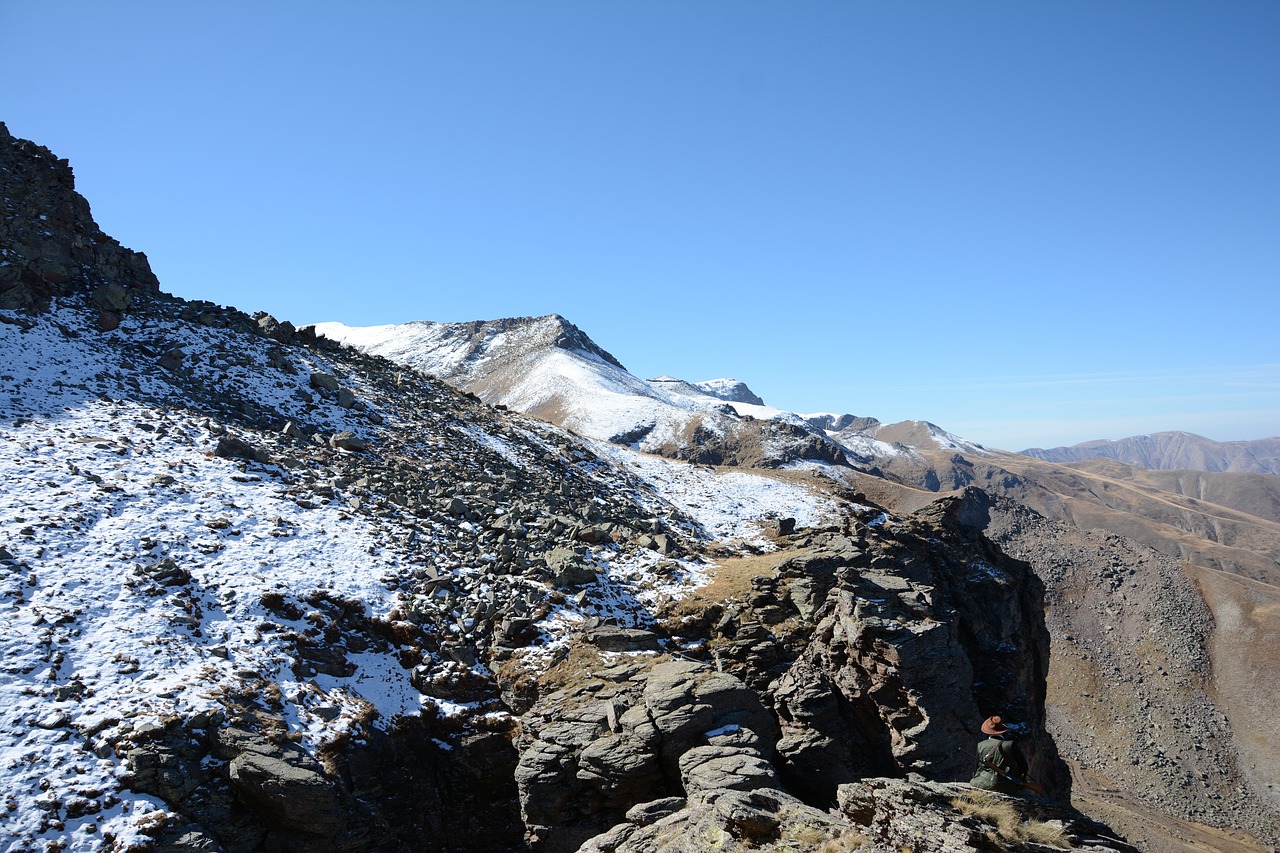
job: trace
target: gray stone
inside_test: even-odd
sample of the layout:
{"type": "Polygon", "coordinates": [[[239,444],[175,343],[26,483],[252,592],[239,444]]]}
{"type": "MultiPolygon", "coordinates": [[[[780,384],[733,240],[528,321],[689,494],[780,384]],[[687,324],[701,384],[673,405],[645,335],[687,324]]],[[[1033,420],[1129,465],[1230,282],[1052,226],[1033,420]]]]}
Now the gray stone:
{"type": "Polygon", "coordinates": [[[339,387],[339,383],[336,377],[330,374],[324,373],[314,373],[310,375],[309,383],[312,388],[320,390],[324,390],[332,392],[337,392],[339,387]]]}
{"type": "Polygon", "coordinates": [[[560,588],[570,588],[592,583],[598,579],[598,571],[595,566],[587,562],[585,556],[575,549],[560,547],[551,550],[543,556],[548,568],[552,573],[552,584],[560,588]]]}
{"type": "Polygon", "coordinates": [[[686,804],[686,799],[681,797],[669,797],[635,805],[625,813],[628,821],[639,826],[647,826],[680,811],[686,804]]]}
{"type": "Polygon", "coordinates": [[[159,743],[154,743],[135,747],[129,750],[126,759],[127,774],[121,781],[131,789],[157,796],[172,804],[179,804],[195,791],[202,779],[198,768],[169,746],[159,743]]]}
{"type": "Polygon", "coordinates": [[[220,438],[215,449],[215,455],[224,458],[236,458],[265,463],[271,458],[268,452],[236,437],[227,435],[220,438]]]}
{"type": "Polygon", "coordinates": [[[125,312],[130,306],[132,297],[127,289],[116,284],[106,284],[95,289],[90,298],[90,304],[101,311],[116,313],[125,312]]]}
{"type": "Polygon", "coordinates": [[[313,835],[329,835],[337,832],[345,822],[336,786],[324,776],[322,768],[298,748],[288,749],[283,747],[273,753],[243,752],[230,762],[229,775],[232,786],[242,798],[268,825],[313,835]]]}
{"type": "Polygon", "coordinates": [[[703,791],[718,789],[748,791],[760,788],[779,788],[778,776],[773,766],[754,749],[716,746],[693,747],[680,757],[679,764],[682,782],[688,795],[692,796],[703,791]]]}
{"type": "Polygon", "coordinates": [[[186,355],[185,351],[175,347],[159,358],[158,363],[160,367],[170,372],[176,372],[180,370],[186,355]]]}
{"type": "Polygon", "coordinates": [[[336,449],[358,452],[368,451],[368,444],[349,430],[343,430],[333,435],[329,440],[330,446],[336,449]]]}
{"type": "Polygon", "coordinates": [[[583,636],[585,640],[603,651],[618,652],[653,651],[660,648],[659,637],[652,632],[646,630],[608,625],[599,625],[584,630],[583,636]]]}

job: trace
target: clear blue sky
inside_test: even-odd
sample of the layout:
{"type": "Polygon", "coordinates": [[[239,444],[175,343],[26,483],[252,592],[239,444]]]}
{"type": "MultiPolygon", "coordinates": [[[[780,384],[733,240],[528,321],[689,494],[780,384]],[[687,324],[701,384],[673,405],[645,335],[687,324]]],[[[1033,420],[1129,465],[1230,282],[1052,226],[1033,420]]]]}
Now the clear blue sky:
{"type": "Polygon", "coordinates": [[[76,2],[0,0],[0,122],[72,160],[79,186],[105,231],[149,256],[165,290],[303,323],[333,319],[356,325],[563,313],[640,376],[738,377],[777,407],[930,421],[981,442],[1013,450],[1179,428],[1226,441],[1280,435],[1280,2],[1269,0],[1073,0],[1069,2],[728,2],[76,2]]]}

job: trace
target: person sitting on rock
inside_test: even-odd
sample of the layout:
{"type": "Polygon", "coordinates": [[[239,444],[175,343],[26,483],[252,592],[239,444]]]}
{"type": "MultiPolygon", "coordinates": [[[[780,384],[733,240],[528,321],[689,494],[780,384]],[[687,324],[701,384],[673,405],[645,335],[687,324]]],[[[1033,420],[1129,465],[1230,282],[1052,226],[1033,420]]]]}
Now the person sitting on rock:
{"type": "Polygon", "coordinates": [[[970,783],[975,787],[1011,795],[1019,794],[1025,788],[1038,795],[1043,795],[1043,788],[1038,784],[1026,779],[1027,762],[1015,740],[1015,733],[1003,723],[1001,716],[991,716],[982,723],[981,730],[988,737],[979,743],[977,749],[978,767],[970,783]]]}

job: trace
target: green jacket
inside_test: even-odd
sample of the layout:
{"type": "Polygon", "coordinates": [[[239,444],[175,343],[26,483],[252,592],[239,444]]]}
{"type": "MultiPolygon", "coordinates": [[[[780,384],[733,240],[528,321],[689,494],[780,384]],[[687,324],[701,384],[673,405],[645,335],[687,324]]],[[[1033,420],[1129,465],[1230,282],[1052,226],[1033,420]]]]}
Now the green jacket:
{"type": "Polygon", "coordinates": [[[1007,794],[1019,794],[1023,786],[1002,776],[985,764],[992,764],[1006,774],[1020,781],[1024,779],[1027,771],[1027,763],[1015,741],[993,737],[989,737],[979,743],[977,748],[978,768],[971,781],[972,786],[1007,794]]]}

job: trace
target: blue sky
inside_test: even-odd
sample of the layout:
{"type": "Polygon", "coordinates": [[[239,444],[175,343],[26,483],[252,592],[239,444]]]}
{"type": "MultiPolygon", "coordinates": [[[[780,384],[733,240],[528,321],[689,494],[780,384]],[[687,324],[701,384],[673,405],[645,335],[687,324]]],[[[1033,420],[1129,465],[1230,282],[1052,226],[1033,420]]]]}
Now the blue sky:
{"type": "Polygon", "coordinates": [[[0,0],[0,55],[6,59],[0,121],[69,160],[102,228],[149,257],[166,291],[303,322],[338,320],[355,325],[562,313],[642,377],[741,378],[775,407],[931,421],[970,439],[1011,450],[1181,428],[1227,441],[1280,435],[1280,2],[1260,0],[829,2],[191,3],[0,0]]]}

